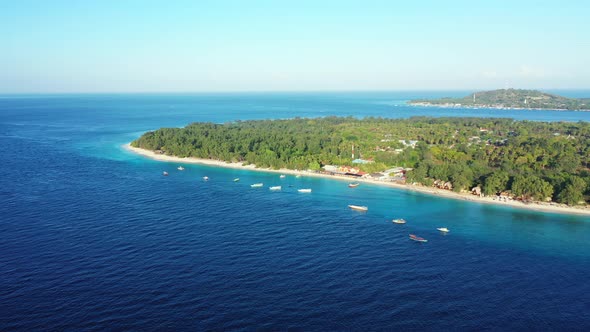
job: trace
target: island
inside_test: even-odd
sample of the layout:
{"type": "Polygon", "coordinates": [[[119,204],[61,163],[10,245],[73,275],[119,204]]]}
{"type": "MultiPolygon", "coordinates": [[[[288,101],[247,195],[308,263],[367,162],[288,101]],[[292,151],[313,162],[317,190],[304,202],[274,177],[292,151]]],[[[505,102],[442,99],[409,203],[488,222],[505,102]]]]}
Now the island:
{"type": "Polygon", "coordinates": [[[163,128],[145,133],[129,145],[132,150],[157,159],[172,161],[193,161],[224,166],[248,167],[255,169],[288,171],[346,179],[355,182],[364,180],[434,193],[454,193],[465,199],[476,197],[496,201],[574,206],[585,208],[590,196],[590,123],[536,122],[494,118],[441,118],[419,117],[400,119],[337,117],[299,118],[284,120],[237,121],[220,124],[200,122],[190,124],[183,128],[163,128]]]}
{"type": "Polygon", "coordinates": [[[411,100],[407,104],[419,106],[455,107],[476,108],[522,109],[569,110],[573,110],[586,111],[590,110],[590,98],[569,98],[534,90],[510,89],[499,89],[499,90],[476,92],[462,98],[419,99],[411,100]]]}

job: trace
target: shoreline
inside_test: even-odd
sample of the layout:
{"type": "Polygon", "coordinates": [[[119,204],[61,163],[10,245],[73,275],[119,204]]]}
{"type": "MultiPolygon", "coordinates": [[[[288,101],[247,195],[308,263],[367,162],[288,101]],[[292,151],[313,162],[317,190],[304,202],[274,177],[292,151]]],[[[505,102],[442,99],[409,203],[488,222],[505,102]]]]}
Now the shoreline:
{"type": "Polygon", "coordinates": [[[194,158],[183,158],[159,154],[152,151],[133,147],[128,143],[123,145],[123,148],[134,153],[157,161],[194,164],[263,172],[318,177],[350,182],[366,183],[417,192],[438,197],[442,197],[459,200],[510,207],[541,212],[576,215],[590,215],[590,208],[577,208],[564,205],[550,205],[555,203],[530,203],[526,204],[522,202],[513,200],[505,201],[494,200],[493,197],[481,197],[473,195],[469,193],[457,193],[450,191],[437,188],[387,182],[372,179],[352,178],[344,176],[330,175],[297,170],[285,169],[273,170],[275,169],[258,168],[254,165],[244,165],[241,162],[233,163],[217,160],[194,158]]]}
{"type": "Polygon", "coordinates": [[[575,112],[590,112],[590,109],[579,109],[575,110],[554,108],[535,108],[513,107],[506,106],[502,107],[498,107],[487,105],[462,105],[458,106],[455,104],[439,104],[423,102],[407,102],[407,105],[412,106],[418,106],[439,108],[443,108],[447,109],[451,108],[460,109],[475,109],[498,110],[517,110],[540,111],[547,111],[564,112],[568,111],[575,112]]]}

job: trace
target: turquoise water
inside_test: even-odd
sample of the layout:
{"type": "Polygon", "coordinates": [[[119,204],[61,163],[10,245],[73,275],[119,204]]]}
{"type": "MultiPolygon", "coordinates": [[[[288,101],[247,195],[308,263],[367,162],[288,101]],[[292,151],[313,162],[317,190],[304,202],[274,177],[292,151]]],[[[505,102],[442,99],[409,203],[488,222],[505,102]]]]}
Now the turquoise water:
{"type": "Polygon", "coordinates": [[[346,182],[321,178],[279,178],[278,174],[190,165],[182,172],[175,170],[178,165],[147,160],[120,147],[150,129],[181,126],[193,121],[223,122],[236,120],[337,115],[399,117],[418,115],[455,116],[497,116],[546,121],[590,121],[590,112],[458,110],[410,107],[403,102],[414,97],[449,95],[445,93],[419,92],[379,93],[160,95],[6,96],[0,99],[0,137],[2,144],[0,190],[0,330],[121,329],[159,330],[166,329],[275,329],[322,330],[561,329],[586,330],[590,325],[587,305],[590,301],[590,221],[588,217],[542,213],[454,200],[366,184],[354,189],[347,188],[346,182]],[[348,210],[347,204],[369,205],[366,214],[348,210]],[[408,240],[410,232],[429,239],[424,245],[408,240]],[[409,223],[395,226],[389,220],[402,217],[409,223]],[[268,185],[283,185],[282,192],[269,192],[268,185]],[[250,183],[264,182],[264,189],[251,189],[250,183]],[[312,194],[297,193],[296,188],[313,188],[312,194]],[[435,230],[440,226],[451,229],[446,236],[435,230]]]}

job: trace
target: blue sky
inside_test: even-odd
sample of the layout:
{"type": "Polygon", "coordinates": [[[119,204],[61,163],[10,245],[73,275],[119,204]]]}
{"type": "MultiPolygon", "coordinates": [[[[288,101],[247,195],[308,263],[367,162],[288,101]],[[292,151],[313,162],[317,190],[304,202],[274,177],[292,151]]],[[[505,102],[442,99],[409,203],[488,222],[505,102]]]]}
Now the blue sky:
{"type": "Polygon", "coordinates": [[[254,1],[150,1],[116,0],[88,1],[0,0],[0,93],[69,92],[128,92],[255,91],[378,90],[464,90],[502,88],[590,89],[590,25],[588,1],[372,1],[254,1]]]}

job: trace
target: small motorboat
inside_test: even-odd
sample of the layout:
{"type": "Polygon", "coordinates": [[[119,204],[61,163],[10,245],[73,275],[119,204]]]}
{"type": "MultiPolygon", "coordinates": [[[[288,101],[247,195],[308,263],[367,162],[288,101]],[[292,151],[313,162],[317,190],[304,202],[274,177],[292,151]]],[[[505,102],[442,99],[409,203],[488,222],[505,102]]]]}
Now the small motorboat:
{"type": "Polygon", "coordinates": [[[269,190],[274,191],[278,191],[282,189],[282,187],[280,186],[273,186],[269,187],[269,190]]]}
{"type": "Polygon", "coordinates": [[[209,177],[208,176],[204,176],[203,179],[204,181],[208,181],[209,179],[209,177]]]}
{"type": "Polygon", "coordinates": [[[437,230],[444,233],[448,233],[449,231],[449,229],[445,227],[440,227],[442,228],[437,228],[437,230]]]}
{"type": "Polygon", "coordinates": [[[350,188],[354,188],[359,186],[361,184],[359,183],[352,183],[348,184],[349,189],[350,188]]]}
{"type": "Polygon", "coordinates": [[[312,189],[298,189],[298,192],[303,193],[311,193],[312,191],[312,189]]]}
{"type": "Polygon", "coordinates": [[[419,237],[413,234],[410,234],[409,237],[411,240],[419,242],[423,242],[424,243],[428,241],[428,240],[425,239],[421,237],[419,237]]]}
{"type": "Polygon", "coordinates": [[[392,222],[398,224],[405,224],[406,222],[406,220],[402,219],[393,219],[392,222]]]}
{"type": "Polygon", "coordinates": [[[349,208],[353,210],[362,211],[367,211],[368,209],[368,207],[366,206],[348,205],[349,208]]]}
{"type": "Polygon", "coordinates": [[[233,182],[238,182],[241,180],[239,178],[235,178],[234,180],[233,178],[233,182]]]}
{"type": "Polygon", "coordinates": [[[263,183],[256,183],[251,185],[252,188],[256,188],[263,187],[263,183]]]}
{"type": "Polygon", "coordinates": [[[170,174],[168,172],[164,171],[163,172],[163,176],[167,176],[170,174]]]}
{"type": "Polygon", "coordinates": [[[286,177],[286,175],[282,174],[280,176],[281,180],[282,179],[286,177]]]}
{"type": "Polygon", "coordinates": [[[177,169],[180,171],[182,171],[186,169],[182,166],[179,166],[177,169]]]}

